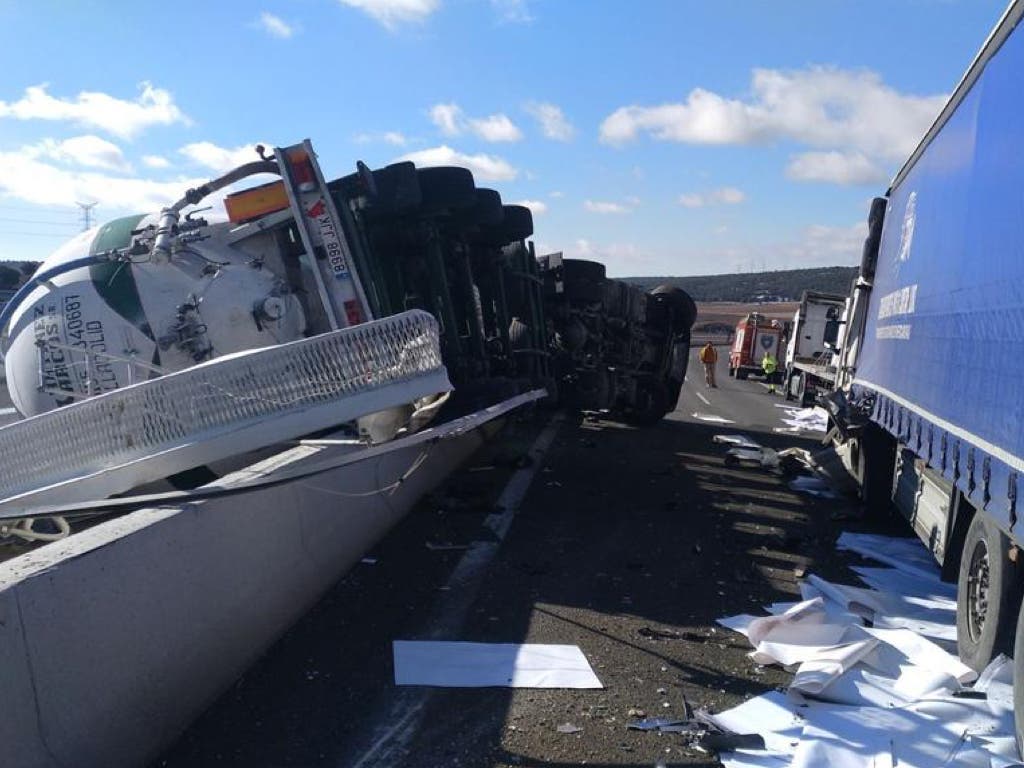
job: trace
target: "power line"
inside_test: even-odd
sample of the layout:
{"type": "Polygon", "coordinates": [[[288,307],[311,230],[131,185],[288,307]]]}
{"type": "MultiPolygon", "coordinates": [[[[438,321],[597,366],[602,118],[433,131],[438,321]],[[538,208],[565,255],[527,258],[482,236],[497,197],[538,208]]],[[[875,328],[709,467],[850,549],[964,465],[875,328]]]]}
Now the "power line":
{"type": "Polygon", "coordinates": [[[76,205],[82,210],[82,231],[88,231],[91,227],[91,217],[92,209],[98,205],[97,200],[90,203],[76,202],[76,205]]]}
{"type": "Polygon", "coordinates": [[[16,223],[23,224],[34,224],[54,226],[59,226],[78,227],[77,223],[65,221],[55,221],[13,218],[4,217],[0,217],[0,222],[16,223]]]}
{"type": "Polygon", "coordinates": [[[0,234],[7,235],[12,235],[36,237],[58,238],[64,240],[69,238],[69,233],[51,233],[33,232],[8,230],[0,232],[0,234]]]}

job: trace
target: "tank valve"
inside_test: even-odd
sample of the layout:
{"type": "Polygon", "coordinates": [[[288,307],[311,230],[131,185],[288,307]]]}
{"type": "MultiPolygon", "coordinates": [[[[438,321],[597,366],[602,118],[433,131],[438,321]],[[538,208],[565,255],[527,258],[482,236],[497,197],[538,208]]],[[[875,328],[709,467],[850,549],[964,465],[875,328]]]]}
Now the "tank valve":
{"type": "Polygon", "coordinates": [[[264,321],[275,322],[279,320],[284,316],[286,308],[285,302],[281,297],[275,296],[270,296],[257,303],[256,309],[256,313],[259,319],[264,321]]]}

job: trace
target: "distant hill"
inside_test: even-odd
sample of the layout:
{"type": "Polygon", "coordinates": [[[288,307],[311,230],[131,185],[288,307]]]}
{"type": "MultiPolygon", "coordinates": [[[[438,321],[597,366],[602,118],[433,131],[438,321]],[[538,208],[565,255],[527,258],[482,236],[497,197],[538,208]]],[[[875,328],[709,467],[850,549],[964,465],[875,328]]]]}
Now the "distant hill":
{"type": "Polygon", "coordinates": [[[622,279],[648,290],[662,284],[670,284],[686,290],[695,301],[707,302],[712,301],[746,302],[767,301],[798,301],[805,289],[844,295],[848,295],[859,268],[839,266],[767,272],[745,273],[684,277],[628,277],[622,279]]]}

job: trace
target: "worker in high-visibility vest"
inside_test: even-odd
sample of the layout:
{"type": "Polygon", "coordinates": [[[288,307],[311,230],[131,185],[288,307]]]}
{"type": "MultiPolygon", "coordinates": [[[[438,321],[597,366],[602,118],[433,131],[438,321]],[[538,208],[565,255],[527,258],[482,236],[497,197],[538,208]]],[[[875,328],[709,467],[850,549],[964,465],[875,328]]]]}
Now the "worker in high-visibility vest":
{"type": "Polygon", "coordinates": [[[699,358],[704,367],[706,386],[710,388],[716,388],[715,375],[715,367],[717,363],[718,357],[717,351],[710,341],[700,350],[699,358]]]}
{"type": "Polygon", "coordinates": [[[762,359],[761,363],[765,378],[768,384],[769,393],[775,393],[775,376],[778,366],[776,358],[772,355],[770,351],[766,351],[762,359]]]}

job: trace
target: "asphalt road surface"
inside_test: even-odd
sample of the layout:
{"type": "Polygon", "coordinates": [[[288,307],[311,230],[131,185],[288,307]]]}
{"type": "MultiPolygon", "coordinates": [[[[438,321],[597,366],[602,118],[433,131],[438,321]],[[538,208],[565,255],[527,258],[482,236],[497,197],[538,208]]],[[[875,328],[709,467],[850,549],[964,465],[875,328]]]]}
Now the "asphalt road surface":
{"type": "Polygon", "coordinates": [[[832,545],[841,528],[829,515],[845,505],[792,493],[784,477],[760,468],[729,467],[714,434],[741,431],[771,447],[817,447],[817,441],[779,434],[782,396],[769,394],[760,382],[730,380],[721,361],[718,389],[706,389],[696,356],[676,412],[655,426],[641,429],[604,419],[562,424],[542,464],[522,459],[551,414],[524,420],[422,504],[194,724],[154,765],[165,766],[507,767],[718,765],[714,757],[688,746],[682,736],[629,730],[626,724],[639,717],[682,716],[686,705],[720,711],[789,681],[785,672],[752,664],[744,639],[714,626],[716,617],[756,611],[770,602],[795,598],[799,569],[812,569],[828,578],[849,578],[832,545]],[[602,690],[431,689],[393,686],[391,645],[396,638],[575,644],[581,647],[604,686],[602,690]],[[510,479],[532,469],[536,474],[503,542],[481,527],[510,479]],[[718,425],[693,417],[694,413],[732,420],[734,424],[718,425]],[[491,555],[467,566],[476,543],[491,555]],[[558,731],[565,724],[580,729],[570,734],[558,731]]]}

